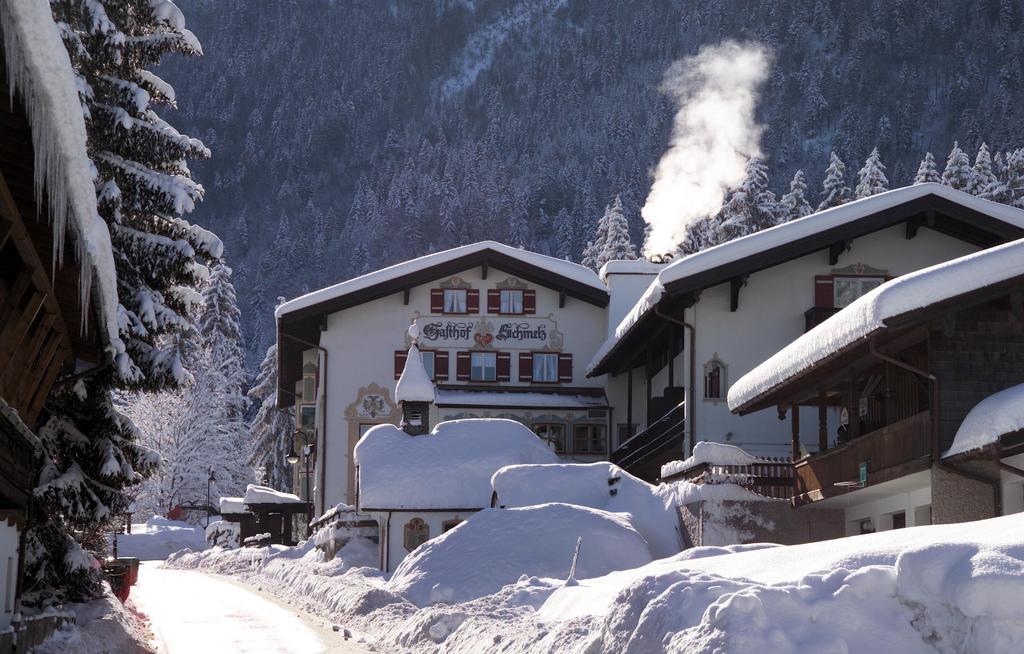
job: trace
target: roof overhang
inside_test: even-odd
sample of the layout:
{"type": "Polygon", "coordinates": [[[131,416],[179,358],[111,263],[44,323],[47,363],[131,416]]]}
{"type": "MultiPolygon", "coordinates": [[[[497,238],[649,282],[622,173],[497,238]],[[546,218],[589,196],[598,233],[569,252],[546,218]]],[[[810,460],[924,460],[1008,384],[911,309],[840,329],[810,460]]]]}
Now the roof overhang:
{"type": "Polygon", "coordinates": [[[429,267],[394,276],[374,284],[330,297],[318,302],[290,310],[278,312],[277,323],[278,361],[278,406],[282,408],[294,405],[293,386],[301,377],[301,352],[318,346],[320,331],[326,327],[326,317],[330,314],[398,293],[475,268],[497,269],[529,282],[555,290],[565,297],[571,297],[601,308],[608,306],[609,296],[607,290],[588,284],[490,247],[484,247],[459,256],[443,260],[429,267]]]}
{"type": "MultiPolygon", "coordinates": [[[[957,311],[986,303],[1011,293],[1024,291],[1024,275],[1012,278],[888,318],[884,322],[884,326],[867,333],[860,339],[820,359],[779,384],[732,409],[733,413],[744,415],[771,407],[784,407],[796,404],[816,404],[819,390],[834,388],[848,380],[850,373],[867,369],[882,362],[871,353],[872,345],[878,353],[894,355],[917,343],[927,340],[929,323],[957,311]]],[[[814,329],[829,328],[827,321],[814,329]]]]}
{"type": "MultiPolygon", "coordinates": [[[[633,323],[592,369],[588,376],[594,377],[603,374],[619,374],[637,365],[643,358],[643,351],[652,345],[651,335],[665,330],[667,321],[656,315],[657,310],[670,315],[679,303],[678,298],[697,298],[704,289],[744,277],[816,252],[828,251],[835,246],[899,224],[907,224],[906,238],[912,238],[921,227],[930,229],[982,248],[986,248],[1024,237],[1024,228],[934,193],[928,193],[836,226],[758,251],[754,254],[705,269],[693,274],[664,283],[664,294],[654,310],[648,311],[633,323]]],[[[814,220],[813,214],[803,220],[814,220]]]]}

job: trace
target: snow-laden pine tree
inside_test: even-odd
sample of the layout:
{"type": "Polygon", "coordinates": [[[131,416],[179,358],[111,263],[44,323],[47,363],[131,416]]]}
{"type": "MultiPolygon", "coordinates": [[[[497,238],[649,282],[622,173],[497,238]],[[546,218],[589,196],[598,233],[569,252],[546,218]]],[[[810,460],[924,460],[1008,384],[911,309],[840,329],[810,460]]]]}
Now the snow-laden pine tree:
{"type": "Polygon", "coordinates": [[[774,193],[769,188],[768,168],[760,157],[752,157],[746,164],[745,178],[740,188],[749,206],[749,213],[754,231],[770,227],[780,222],[780,209],[774,193]]]}
{"type": "Polygon", "coordinates": [[[573,216],[569,210],[563,207],[556,214],[554,220],[554,227],[556,242],[556,253],[557,257],[567,260],[572,260],[576,253],[573,250],[573,244],[575,240],[575,233],[573,216]]]}
{"type": "Polygon", "coordinates": [[[969,158],[959,147],[958,142],[955,141],[953,148],[948,156],[945,168],[942,175],[942,183],[958,190],[967,190],[971,182],[972,170],[969,158]]]}
{"type": "Polygon", "coordinates": [[[991,200],[1024,209],[1024,150],[1019,149],[1007,152],[1004,159],[1002,175],[989,188],[984,197],[991,200]]]}
{"type": "Polygon", "coordinates": [[[202,52],[197,40],[184,26],[184,17],[174,4],[165,0],[57,0],[51,4],[77,75],[88,140],[88,153],[94,166],[99,211],[110,231],[117,276],[119,335],[126,348],[112,363],[76,385],[73,391],[58,387],[47,400],[48,421],[41,429],[48,462],[35,493],[36,507],[27,535],[26,586],[34,603],[85,599],[98,592],[98,576],[80,545],[97,557],[106,554],[106,541],[92,538],[129,505],[129,489],[151,474],[159,458],[138,443],[138,435],[130,420],[112,407],[111,389],[156,390],[176,387],[190,379],[175,336],[192,328],[192,314],[203,301],[196,289],[209,272],[200,261],[221,256],[220,239],[183,219],[203,196],[203,188],[193,181],[185,160],[210,156],[202,142],[183,135],[156,114],[157,107],[174,107],[174,89],[150,71],[168,53],[192,55],[202,52]]]}
{"type": "Polygon", "coordinates": [[[845,176],[846,166],[834,151],[830,155],[830,159],[822,185],[821,200],[816,210],[820,211],[838,206],[850,200],[850,188],[846,185],[845,176]]]}
{"type": "Polygon", "coordinates": [[[607,232],[604,251],[601,256],[603,260],[601,265],[613,260],[632,260],[637,258],[636,249],[631,240],[628,222],[621,200],[617,194],[611,206],[606,208],[607,222],[607,232]]]}
{"type": "Polygon", "coordinates": [[[784,195],[780,201],[780,205],[781,217],[783,221],[789,221],[807,216],[813,211],[806,199],[807,186],[804,178],[804,174],[802,170],[797,170],[790,184],[789,192],[784,195]]]}
{"type": "Polygon", "coordinates": [[[992,164],[992,159],[987,144],[983,142],[979,148],[971,174],[970,181],[966,190],[973,195],[985,196],[993,185],[999,183],[993,171],[992,164]]]}
{"type": "Polygon", "coordinates": [[[588,240],[582,253],[581,260],[581,264],[597,271],[604,262],[599,262],[603,254],[608,234],[608,230],[609,208],[607,206],[604,213],[598,220],[596,226],[593,240],[588,240]]]}
{"type": "Polygon", "coordinates": [[[885,167],[881,160],[878,149],[874,148],[866,160],[864,165],[858,172],[858,184],[855,191],[855,199],[865,198],[888,190],[888,180],[885,174],[885,167]]]}
{"type": "MultiPolygon", "coordinates": [[[[251,463],[254,467],[263,469],[263,482],[280,490],[291,491],[292,479],[290,467],[286,459],[291,449],[294,427],[293,418],[277,409],[277,383],[278,379],[277,358],[277,344],[269,347],[263,360],[253,387],[248,394],[252,401],[258,405],[258,410],[250,424],[253,437],[253,448],[251,463]]],[[[284,298],[278,298],[280,304],[284,298]]]]}
{"type": "Polygon", "coordinates": [[[930,152],[926,152],[924,157],[921,161],[913,182],[914,184],[929,183],[941,183],[942,179],[937,170],[933,154],[930,152]]]}

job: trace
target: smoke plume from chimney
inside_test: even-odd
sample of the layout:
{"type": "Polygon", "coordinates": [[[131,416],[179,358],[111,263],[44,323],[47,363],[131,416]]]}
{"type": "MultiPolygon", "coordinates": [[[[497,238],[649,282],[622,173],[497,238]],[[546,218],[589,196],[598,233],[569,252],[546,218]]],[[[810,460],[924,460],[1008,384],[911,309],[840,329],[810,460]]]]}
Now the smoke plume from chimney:
{"type": "Polygon", "coordinates": [[[670,146],[657,165],[651,190],[641,213],[651,229],[643,250],[645,255],[671,253],[682,242],[689,227],[696,220],[715,213],[720,209],[728,189],[743,180],[747,159],[760,155],[760,138],[762,127],[755,120],[755,108],[761,83],[766,79],[770,65],[770,54],[760,45],[726,41],[718,45],[705,47],[696,55],[675,63],[667,71],[661,90],[674,98],[679,107],[674,119],[670,146]]]}

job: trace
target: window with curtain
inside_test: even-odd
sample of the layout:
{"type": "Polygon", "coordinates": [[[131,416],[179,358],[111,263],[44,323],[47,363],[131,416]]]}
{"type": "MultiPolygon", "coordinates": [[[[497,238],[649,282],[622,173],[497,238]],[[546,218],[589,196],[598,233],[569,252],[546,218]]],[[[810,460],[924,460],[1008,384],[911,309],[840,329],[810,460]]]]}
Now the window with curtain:
{"type": "Polygon", "coordinates": [[[435,367],[435,353],[432,351],[421,351],[420,353],[424,368],[428,376],[431,380],[435,379],[434,369],[435,367]]]}
{"type": "Polygon", "coordinates": [[[575,425],[573,433],[573,452],[577,454],[605,454],[607,442],[605,426],[601,425],[575,425]]]}
{"type": "Polygon", "coordinates": [[[500,313],[505,314],[523,314],[523,290],[506,290],[500,290],[500,313]]]}
{"type": "Polygon", "coordinates": [[[470,377],[471,381],[496,381],[496,352],[471,352],[471,362],[470,377]]]}
{"type": "Polygon", "coordinates": [[[537,382],[558,382],[558,353],[533,353],[532,357],[533,367],[532,381],[537,382]]]}
{"type": "Polygon", "coordinates": [[[535,423],[532,430],[543,440],[552,446],[555,452],[561,454],[566,452],[566,429],[564,424],[556,423],[535,423]]]}
{"type": "Polygon", "coordinates": [[[444,301],[443,307],[445,313],[463,314],[467,313],[467,289],[444,289],[443,297],[444,301]]]}

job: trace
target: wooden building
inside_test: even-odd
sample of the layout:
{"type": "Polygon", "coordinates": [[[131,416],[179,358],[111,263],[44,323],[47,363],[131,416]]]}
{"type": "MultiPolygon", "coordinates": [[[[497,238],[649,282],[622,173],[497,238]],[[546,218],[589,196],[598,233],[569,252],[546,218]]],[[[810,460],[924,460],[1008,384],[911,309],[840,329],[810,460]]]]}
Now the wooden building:
{"type": "MultiPolygon", "coordinates": [[[[610,333],[610,337],[587,368],[591,377],[606,375],[606,392],[617,416],[636,426],[636,434],[613,443],[611,460],[639,477],[652,481],[659,477],[662,465],[688,456],[698,440],[732,444],[763,458],[789,456],[786,428],[768,412],[731,414],[725,400],[731,384],[788,343],[888,280],[1024,236],[1024,211],[987,201],[934,183],[897,189],[823,211],[678,259],[661,268],[643,296],[610,333]]],[[[819,440],[807,438],[798,445],[801,455],[819,448],[819,440]]],[[[815,407],[802,409],[805,425],[818,419],[815,407]]],[[[837,415],[825,415],[834,430],[837,415]]]]}
{"type": "Polygon", "coordinates": [[[908,526],[979,519],[1024,510],[1024,470],[1008,461],[1024,452],[1024,440],[1018,431],[991,434],[986,447],[976,446],[982,436],[965,418],[973,411],[985,413],[985,399],[1024,383],[1024,239],[912,273],[884,284],[793,342],[735,383],[728,396],[731,409],[741,416],[764,410],[789,418],[789,444],[794,460],[794,505],[844,509],[847,535],[908,526]],[[817,442],[816,452],[806,455],[800,444],[812,439],[817,442]]]}
{"type": "Polygon", "coordinates": [[[0,85],[6,97],[0,104],[0,519],[0,629],[6,629],[19,611],[21,556],[24,528],[31,515],[31,495],[39,468],[37,430],[46,419],[44,402],[53,387],[110,362],[113,341],[117,340],[115,283],[110,242],[98,213],[92,179],[81,172],[89,170],[84,121],[72,70],[58,30],[46,3],[13,3],[4,7],[0,36],[0,85]]]}

